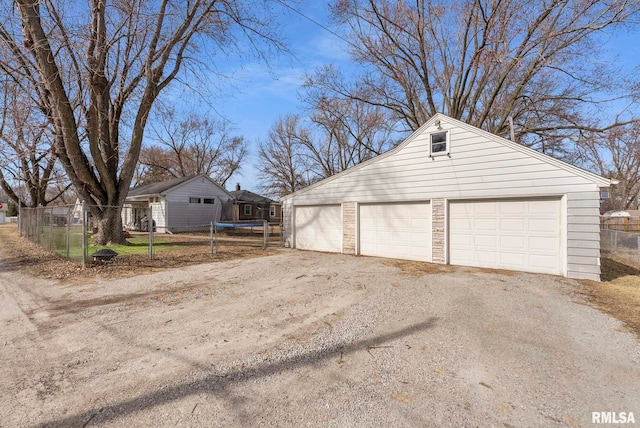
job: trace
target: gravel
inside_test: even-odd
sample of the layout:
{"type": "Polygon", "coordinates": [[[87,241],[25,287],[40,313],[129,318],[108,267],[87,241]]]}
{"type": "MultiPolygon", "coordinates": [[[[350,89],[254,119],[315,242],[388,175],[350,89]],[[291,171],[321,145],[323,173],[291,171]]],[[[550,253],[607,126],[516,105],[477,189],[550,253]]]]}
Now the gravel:
{"type": "Polygon", "coordinates": [[[0,272],[0,373],[2,426],[350,426],[591,426],[592,411],[632,412],[640,423],[640,345],[616,320],[588,306],[574,290],[580,284],[553,276],[452,268],[436,273],[416,273],[411,264],[371,258],[285,250],[274,256],[180,268],[132,278],[75,285],[24,278],[13,272],[0,272]]]}

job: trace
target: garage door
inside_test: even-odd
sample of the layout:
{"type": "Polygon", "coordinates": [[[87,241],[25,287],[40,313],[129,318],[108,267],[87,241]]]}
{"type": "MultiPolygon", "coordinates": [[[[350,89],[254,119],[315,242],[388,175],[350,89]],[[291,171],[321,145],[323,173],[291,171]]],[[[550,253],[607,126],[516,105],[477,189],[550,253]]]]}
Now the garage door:
{"type": "Polygon", "coordinates": [[[542,273],[561,274],[560,227],[560,200],[501,200],[499,201],[477,201],[451,202],[449,208],[450,264],[517,270],[542,273]]]}
{"type": "Polygon", "coordinates": [[[365,255],[423,261],[431,261],[431,211],[429,202],[416,203],[362,204],[359,209],[360,215],[359,223],[360,227],[360,254],[365,255]]]}
{"type": "Polygon", "coordinates": [[[297,206],[294,213],[295,221],[295,244],[296,248],[309,250],[333,252],[342,252],[342,218],[340,205],[320,205],[318,206],[297,206]]]}

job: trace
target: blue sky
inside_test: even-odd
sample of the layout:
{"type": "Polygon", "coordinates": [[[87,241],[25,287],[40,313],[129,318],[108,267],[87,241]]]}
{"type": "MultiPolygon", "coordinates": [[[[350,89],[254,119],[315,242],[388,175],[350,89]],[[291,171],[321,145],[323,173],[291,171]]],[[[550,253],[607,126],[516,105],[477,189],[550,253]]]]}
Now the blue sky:
{"type": "MultiPolygon", "coordinates": [[[[345,42],[313,22],[283,6],[279,6],[283,25],[282,32],[294,57],[283,56],[273,59],[269,67],[259,62],[249,63],[225,72],[237,78],[229,94],[216,105],[216,109],[232,122],[237,132],[250,141],[250,158],[240,172],[226,186],[231,189],[237,181],[246,190],[258,191],[259,181],[252,166],[257,162],[256,149],[258,142],[267,138],[269,130],[279,116],[299,113],[298,92],[304,81],[306,73],[312,73],[317,67],[327,64],[348,64],[348,56],[345,42]]],[[[294,7],[308,17],[326,27],[330,26],[327,3],[322,1],[306,0],[294,7]]]]}
{"type": "MultiPolygon", "coordinates": [[[[231,63],[220,69],[227,75],[233,76],[233,88],[222,88],[226,95],[216,100],[215,107],[217,111],[232,122],[237,134],[245,137],[250,142],[250,157],[241,171],[232,178],[227,187],[232,189],[237,181],[245,189],[259,192],[259,182],[253,167],[257,162],[256,149],[258,142],[267,138],[269,130],[279,116],[298,113],[300,109],[298,94],[306,73],[311,73],[319,66],[327,64],[342,66],[349,64],[346,43],[325,29],[283,6],[278,6],[283,26],[283,34],[295,57],[278,57],[273,59],[268,67],[258,61],[245,63],[241,67],[231,63]]],[[[640,63],[640,31],[621,30],[612,35],[603,36],[602,41],[607,60],[619,63],[622,73],[631,73],[640,63]]],[[[331,28],[326,1],[302,0],[295,8],[323,26],[331,28]]]]}

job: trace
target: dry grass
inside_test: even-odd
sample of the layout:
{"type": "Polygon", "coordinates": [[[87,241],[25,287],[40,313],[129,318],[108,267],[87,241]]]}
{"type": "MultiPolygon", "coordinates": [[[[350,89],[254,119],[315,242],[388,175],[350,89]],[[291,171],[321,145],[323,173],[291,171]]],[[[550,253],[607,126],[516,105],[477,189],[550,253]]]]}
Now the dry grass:
{"type": "Polygon", "coordinates": [[[608,258],[602,258],[602,282],[588,281],[581,281],[585,288],[581,291],[589,300],[593,306],[613,316],[624,323],[627,329],[636,334],[640,339],[640,270],[608,258]]]}
{"type": "Polygon", "coordinates": [[[496,274],[506,276],[514,276],[519,273],[516,271],[502,269],[488,268],[477,268],[473,267],[475,268],[465,268],[464,272],[469,273],[481,272],[483,273],[496,274]]]}
{"type": "Polygon", "coordinates": [[[60,280],[67,282],[78,282],[90,278],[123,278],[170,268],[220,261],[264,256],[277,253],[277,249],[263,249],[257,246],[249,246],[243,243],[234,244],[232,240],[225,241],[224,245],[219,245],[215,253],[211,255],[208,240],[195,241],[191,238],[188,243],[178,242],[186,239],[182,237],[163,237],[163,240],[174,239],[179,245],[169,250],[154,253],[154,260],[149,260],[147,254],[119,256],[110,262],[90,262],[83,270],[80,262],[68,260],[57,254],[47,251],[24,238],[19,238],[16,224],[0,225],[0,252],[5,270],[21,271],[37,277],[60,280]]]}
{"type": "Polygon", "coordinates": [[[433,274],[454,272],[455,268],[449,265],[436,264],[425,262],[403,260],[390,259],[383,261],[383,264],[394,267],[399,268],[402,274],[413,275],[433,274]]]}

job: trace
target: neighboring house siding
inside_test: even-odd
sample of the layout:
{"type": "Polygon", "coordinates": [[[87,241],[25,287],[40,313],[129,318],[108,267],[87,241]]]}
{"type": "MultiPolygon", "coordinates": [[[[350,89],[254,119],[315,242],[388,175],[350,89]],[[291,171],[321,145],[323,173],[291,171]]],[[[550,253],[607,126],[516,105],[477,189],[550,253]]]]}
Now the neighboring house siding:
{"type": "Polygon", "coordinates": [[[190,197],[205,197],[209,198],[218,197],[225,201],[230,198],[229,195],[206,179],[202,178],[198,178],[188,182],[167,191],[165,195],[165,200],[169,202],[188,202],[190,197]]]}
{"type": "Polygon", "coordinates": [[[198,178],[166,191],[164,199],[167,207],[166,214],[168,221],[168,230],[175,232],[180,232],[181,230],[186,230],[191,227],[204,227],[208,225],[213,221],[219,221],[222,210],[222,203],[229,199],[229,195],[205,178],[198,178]],[[214,199],[214,204],[204,204],[204,198],[214,199]],[[200,198],[200,203],[189,203],[190,198],[200,198]]]}
{"type": "Polygon", "coordinates": [[[217,199],[214,205],[196,204],[191,204],[187,202],[172,202],[168,204],[168,210],[167,215],[170,220],[169,230],[173,232],[178,232],[187,230],[188,228],[197,226],[202,227],[207,226],[213,221],[219,221],[220,211],[220,204],[217,199]]]}
{"type": "Polygon", "coordinates": [[[167,227],[166,204],[163,200],[160,202],[150,203],[149,206],[152,211],[152,217],[155,222],[156,231],[161,232],[165,232],[167,227]]]}

